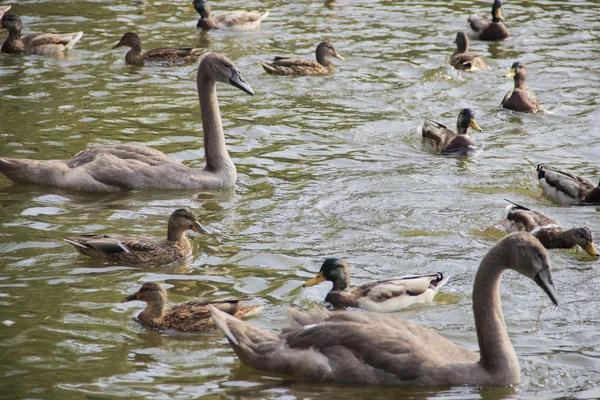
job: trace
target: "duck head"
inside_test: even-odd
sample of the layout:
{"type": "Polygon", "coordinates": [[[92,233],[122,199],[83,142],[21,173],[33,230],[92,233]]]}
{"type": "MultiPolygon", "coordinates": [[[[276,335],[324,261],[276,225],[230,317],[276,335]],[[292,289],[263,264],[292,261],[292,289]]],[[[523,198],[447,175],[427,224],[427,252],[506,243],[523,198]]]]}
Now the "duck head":
{"type": "Polygon", "coordinates": [[[343,291],[348,287],[350,279],[349,265],[346,262],[338,258],[328,258],[323,263],[319,272],[315,277],[304,283],[303,287],[307,287],[315,285],[325,281],[329,281],[333,282],[333,291],[343,291]]]}
{"type": "Polygon", "coordinates": [[[132,32],[127,32],[129,33],[124,34],[120,40],[116,45],[112,46],[112,49],[115,49],[119,47],[128,47],[141,50],[141,41],[137,34],[136,34],[132,32]]]}
{"type": "Polygon", "coordinates": [[[468,127],[478,131],[483,131],[479,126],[476,121],[474,112],[470,109],[467,108],[462,110],[459,114],[457,121],[457,132],[460,134],[466,134],[468,131],[468,127]]]}
{"type": "Polygon", "coordinates": [[[22,28],[22,24],[19,16],[13,13],[9,13],[3,15],[1,20],[0,27],[6,29],[10,32],[20,33],[22,28]]]}
{"type": "Polygon", "coordinates": [[[499,22],[504,20],[502,17],[502,1],[500,0],[495,0],[492,6],[492,12],[493,22],[499,22]]]}
{"type": "Polygon", "coordinates": [[[133,294],[122,299],[121,302],[137,301],[143,301],[149,304],[160,304],[165,305],[167,298],[167,293],[161,285],[155,282],[145,282],[137,292],[133,294]]]}

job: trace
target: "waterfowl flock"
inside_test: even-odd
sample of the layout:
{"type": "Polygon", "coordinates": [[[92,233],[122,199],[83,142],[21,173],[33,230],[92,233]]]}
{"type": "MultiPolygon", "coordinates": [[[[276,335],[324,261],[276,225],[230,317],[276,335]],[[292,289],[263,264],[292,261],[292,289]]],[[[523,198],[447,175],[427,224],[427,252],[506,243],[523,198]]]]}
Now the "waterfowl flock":
{"type": "MultiPolygon", "coordinates": [[[[600,258],[592,231],[587,227],[562,226],[556,219],[509,200],[501,226],[508,234],[490,248],[473,277],[473,310],[479,353],[454,342],[427,327],[391,314],[409,308],[418,311],[417,304],[433,303],[438,292],[451,283],[449,271],[415,271],[412,275],[392,276],[351,287],[349,264],[328,254],[317,275],[302,285],[306,288],[328,281],[333,285],[323,301],[325,306],[309,311],[287,310],[290,325],[277,333],[241,319],[257,313],[264,305],[242,305],[255,300],[251,298],[205,298],[183,302],[167,308],[167,290],[157,282],[147,282],[121,302],[142,301],[147,305],[135,318],[142,326],[168,334],[196,334],[219,328],[242,363],[258,370],[318,382],[384,385],[394,384],[515,386],[520,380],[521,369],[504,320],[499,287],[504,270],[512,270],[533,281],[555,306],[560,304],[547,249],[580,249],[592,260],[600,258]]],[[[235,188],[237,180],[236,165],[228,152],[217,94],[217,85],[228,85],[252,96],[256,93],[229,57],[206,48],[166,47],[142,51],[142,41],[136,33],[126,32],[112,48],[128,47],[124,63],[140,67],[151,64],[169,68],[197,62],[196,81],[203,135],[204,167],[191,167],[152,147],[136,144],[113,144],[89,147],[68,159],[35,159],[0,157],[0,172],[14,184],[57,188],[93,194],[131,191],[235,188]]],[[[196,212],[182,204],[168,218],[167,239],[115,233],[73,235],[62,239],[83,255],[123,265],[171,265],[193,257],[193,246],[185,232],[210,233],[200,222],[196,212]]],[[[22,24],[15,5],[0,6],[0,27],[9,33],[1,47],[1,52],[44,55],[70,52],[85,33],[30,33],[22,36],[22,24]]],[[[463,108],[458,114],[455,131],[427,117],[419,128],[422,150],[435,155],[469,157],[478,149],[468,130],[482,131],[471,108],[463,108]]],[[[469,40],[501,41],[511,37],[503,23],[501,0],[493,0],[491,20],[474,14],[467,18],[466,32],[456,32],[456,49],[446,66],[471,74],[489,68],[482,57],[469,53],[469,40]]],[[[548,199],[559,206],[573,205],[584,206],[600,204],[600,187],[587,178],[539,164],[536,169],[540,188],[548,199]]],[[[278,56],[255,65],[267,74],[281,76],[333,75],[337,69],[331,59],[345,60],[330,41],[317,44],[315,61],[295,56],[278,56]]],[[[197,29],[241,32],[258,29],[270,14],[268,10],[226,11],[213,15],[208,0],[194,0],[189,10],[199,13],[197,29]]],[[[505,78],[513,78],[514,86],[502,99],[500,107],[512,113],[544,113],[535,93],[526,85],[527,66],[515,60],[505,78]]],[[[347,58],[350,50],[342,49],[347,58]]]]}

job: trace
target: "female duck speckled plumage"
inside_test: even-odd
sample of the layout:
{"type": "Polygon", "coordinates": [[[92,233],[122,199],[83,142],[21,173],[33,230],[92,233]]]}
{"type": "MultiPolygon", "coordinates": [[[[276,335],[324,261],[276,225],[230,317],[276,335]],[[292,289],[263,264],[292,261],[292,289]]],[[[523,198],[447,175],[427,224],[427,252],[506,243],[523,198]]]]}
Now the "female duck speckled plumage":
{"type": "Polygon", "coordinates": [[[9,35],[0,48],[2,52],[9,53],[48,54],[58,54],[70,49],[82,38],[84,32],[79,32],[63,34],[53,33],[32,33],[21,36],[22,23],[18,15],[10,13],[2,15],[0,26],[8,30],[9,35]]]}
{"type": "Polygon", "coordinates": [[[521,231],[530,233],[534,236],[548,249],[569,249],[575,246],[579,246],[589,254],[595,257],[600,257],[600,252],[595,248],[593,235],[590,229],[586,227],[580,227],[569,229],[563,228],[558,221],[539,212],[530,209],[506,199],[505,200],[513,204],[507,206],[504,218],[503,225],[509,233],[521,231]]]}
{"type": "Polygon", "coordinates": [[[350,273],[348,264],[344,261],[337,258],[328,258],[322,265],[320,270],[316,277],[306,282],[303,286],[308,287],[326,281],[331,281],[334,285],[324,300],[336,308],[355,307],[378,312],[394,312],[406,308],[413,304],[431,302],[441,287],[446,283],[449,278],[440,273],[424,275],[411,275],[396,277],[378,281],[365,283],[350,289],[350,273]]]}
{"type": "Polygon", "coordinates": [[[345,60],[336,50],[332,44],[328,42],[322,42],[317,46],[316,53],[316,61],[308,60],[298,57],[276,56],[272,62],[260,62],[266,72],[273,75],[326,75],[335,72],[335,66],[329,59],[333,57],[341,60],[345,60]]]}
{"type": "Polygon", "coordinates": [[[135,33],[129,32],[124,34],[118,43],[111,48],[114,49],[121,47],[130,47],[130,49],[126,54],[125,59],[127,64],[134,65],[143,65],[147,62],[158,62],[167,64],[184,63],[195,63],[203,55],[207,53],[208,49],[196,48],[159,48],[150,50],[142,53],[142,43],[139,37],[135,33]]]}
{"type": "Polygon", "coordinates": [[[495,0],[492,6],[492,21],[489,21],[486,17],[482,17],[475,14],[467,18],[468,25],[467,32],[469,38],[488,41],[498,41],[503,40],[509,37],[509,35],[503,23],[502,12],[502,0],[495,0]]]}
{"type": "Polygon", "coordinates": [[[467,36],[464,32],[458,32],[454,43],[456,43],[457,47],[451,58],[451,65],[456,69],[470,71],[476,69],[485,69],[486,65],[482,58],[477,55],[468,53],[469,43],[467,36]]]}
{"type": "Polygon", "coordinates": [[[216,324],[223,332],[242,363],[262,371],[290,375],[304,380],[332,383],[364,384],[469,385],[488,385],[505,386],[517,384],[520,380],[520,368],[517,356],[511,343],[503,316],[499,288],[504,270],[511,269],[533,280],[548,296],[554,304],[558,305],[548,253],[539,241],[528,233],[518,232],[507,236],[494,245],[483,259],[475,276],[473,287],[473,310],[480,352],[478,353],[454,343],[432,330],[394,315],[370,312],[320,310],[308,313],[289,310],[288,315],[293,325],[279,333],[268,331],[232,317],[214,307],[209,308],[216,324]]]}
{"type": "Polygon", "coordinates": [[[507,92],[501,103],[501,107],[521,112],[529,112],[538,110],[540,107],[538,99],[532,91],[526,86],[526,65],[519,62],[514,62],[509,72],[504,75],[504,77],[514,77],[514,89],[507,92]]]}
{"type": "Polygon", "coordinates": [[[192,252],[192,245],[184,233],[188,230],[206,234],[211,233],[198,222],[196,214],[191,209],[178,209],[171,214],[168,224],[167,239],[160,241],[153,238],[138,236],[113,234],[87,235],[63,238],[66,242],[74,246],[79,253],[90,257],[131,264],[135,263],[162,264],[168,264],[181,260],[190,256],[192,252]]]}
{"type": "Polygon", "coordinates": [[[227,152],[216,90],[216,82],[227,83],[251,95],[255,94],[233,62],[223,55],[211,53],[203,57],[199,65],[196,79],[202,122],[205,157],[206,164],[204,168],[191,168],[157,150],[145,146],[129,144],[93,147],[76,154],[71,160],[40,160],[0,158],[0,171],[15,183],[51,186],[86,192],[103,193],[127,190],[158,189],[210,189],[229,188],[234,186],[237,178],[236,168],[227,152]]]}
{"type": "Polygon", "coordinates": [[[468,129],[472,128],[478,131],[482,130],[475,120],[475,116],[473,111],[469,109],[463,109],[459,114],[457,121],[457,132],[455,133],[443,125],[434,121],[426,119],[423,124],[422,129],[422,140],[424,148],[429,152],[436,154],[453,155],[465,155],[474,149],[475,144],[468,133],[468,129]]]}
{"type": "Polygon", "coordinates": [[[255,313],[263,307],[257,306],[241,307],[246,299],[202,300],[194,300],[176,304],[167,309],[167,292],[161,285],[155,282],[145,282],[137,292],[125,298],[120,302],[127,302],[136,300],[146,302],[148,306],[136,317],[140,324],[151,329],[162,331],[174,331],[188,333],[203,333],[214,329],[215,325],[208,308],[208,304],[239,319],[255,313]]]}
{"type": "Polygon", "coordinates": [[[188,10],[192,8],[196,10],[201,17],[197,23],[197,27],[204,30],[217,29],[223,29],[241,31],[252,30],[258,28],[263,20],[268,16],[269,11],[255,10],[248,11],[238,10],[212,15],[209,4],[204,0],[194,0],[192,5],[188,10]]]}
{"type": "Polygon", "coordinates": [[[537,171],[539,183],[545,194],[551,201],[559,205],[582,204],[600,204],[600,185],[594,184],[591,180],[566,171],[558,170],[554,170],[542,165],[537,165],[537,171]]]}

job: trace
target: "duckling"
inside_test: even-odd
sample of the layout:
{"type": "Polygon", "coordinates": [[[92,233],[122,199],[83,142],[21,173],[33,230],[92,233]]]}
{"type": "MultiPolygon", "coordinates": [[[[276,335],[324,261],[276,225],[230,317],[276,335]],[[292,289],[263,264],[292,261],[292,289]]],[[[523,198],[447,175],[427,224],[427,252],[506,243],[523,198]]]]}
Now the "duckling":
{"type": "Polygon", "coordinates": [[[216,327],[207,306],[211,305],[237,318],[241,318],[255,313],[263,307],[257,306],[242,307],[243,302],[250,299],[200,300],[194,300],[176,304],[167,309],[165,307],[167,300],[167,292],[161,285],[155,282],[145,282],[137,292],[124,298],[120,302],[127,302],[137,300],[146,302],[147,306],[137,317],[138,322],[145,327],[161,331],[175,331],[189,333],[200,333],[212,330],[216,327]]]}
{"type": "Polygon", "coordinates": [[[542,165],[538,165],[536,169],[538,174],[539,183],[545,194],[551,201],[559,205],[582,204],[600,204],[600,187],[596,185],[590,180],[566,171],[554,170],[542,165]]]}
{"type": "Polygon", "coordinates": [[[395,277],[384,280],[366,283],[353,288],[349,288],[350,280],[350,273],[348,264],[343,260],[336,258],[328,258],[322,265],[318,274],[313,278],[305,283],[302,287],[309,287],[324,281],[329,281],[333,282],[332,290],[327,294],[325,301],[329,303],[335,308],[355,307],[377,312],[394,312],[416,303],[422,303],[431,302],[441,287],[446,283],[449,278],[440,273],[424,275],[412,275],[395,277]]]}
{"type": "Polygon", "coordinates": [[[201,56],[206,54],[209,50],[200,48],[159,48],[150,50],[146,52],[142,53],[142,43],[139,37],[135,33],[129,32],[124,34],[118,43],[111,48],[114,49],[121,47],[128,47],[132,48],[126,54],[125,59],[127,64],[134,65],[143,65],[147,62],[160,62],[168,64],[181,63],[195,63],[201,56]]]}
{"type": "Polygon", "coordinates": [[[455,133],[443,125],[434,121],[426,119],[423,124],[422,130],[423,144],[426,150],[434,154],[455,155],[466,155],[474,147],[474,143],[468,134],[468,127],[472,128],[478,131],[482,130],[475,120],[474,112],[470,109],[463,109],[459,114],[457,121],[457,133],[455,133]]]}
{"type": "Polygon", "coordinates": [[[333,45],[329,42],[321,42],[316,49],[316,61],[308,60],[297,57],[287,57],[277,56],[271,63],[267,62],[260,62],[266,72],[273,75],[327,75],[335,71],[335,66],[330,60],[330,56],[341,60],[345,60],[335,49],[333,45]]]}
{"type": "Polygon", "coordinates": [[[65,237],[64,241],[74,246],[78,252],[89,257],[131,264],[137,263],[168,264],[189,257],[193,251],[190,241],[184,234],[186,229],[205,234],[211,233],[198,222],[196,214],[191,209],[183,208],[173,212],[169,218],[167,239],[162,241],[151,238],[138,236],[110,234],[94,235],[85,235],[77,237],[65,237]]]}
{"type": "Polygon", "coordinates": [[[508,73],[505,74],[504,77],[514,77],[514,89],[509,91],[505,96],[501,103],[501,107],[515,111],[526,112],[535,111],[540,108],[538,99],[535,95],[526,85],[526,65],[516,61],[511,67],[508,73]]]}
{"type": "Polygon", "coordinates": [[[477,55],[471,54],[468,53],[469,41],[466,34],[463,32],[458,32],[455,41],[457,48],[453,54],[451,60],[451,65],[456,69],[470,71],[474,69],[485,69],[486,65],[482,58],[477,55]]]}
{"type": "Polygon", "coordinates": [[[21,36],[22,23],[18,15],[10,13],[2,15],[1,26],[9,31],[9,35],[0,48],[1,51],[7,53],[47,54],[54,54],[61,53],[72,48],[83,36],[83,32],[78,32],[65,34],[49,33],[32,33],[21,36]]]}
{"type": "Polygon", "coordinates": [[[206,0],[194,0],[192,6],[185,11],[190,11],[194,9],[199,13],[201,17],[197,24],[197,28],[204,30],[217,29],[223,29],[239,31],[253,30],[259,27],[261,23],[268,15],[269,11],[256,10],[248,11],[239,10],[221,13],[213,16],[211,13],[210,7],[206,0]]]}
{"type": "Polygon", "coordinates": [[[522,231],[529,232],[539,240],[546,249],[554,249],[561,248],[568,249],[577,245],[584,249],[588,254],[596,257],[600,257],[600,252],[595,248],[593,235],[590,229],[586,227],[581,227],[569,229],[563,228],[558,221],[541,213],[522,206],[509,200],[504,199],[512,204],[506,207],[505,218],[503,224],[508,233],[522,231]]]}
{"type": "Polygon", "coordinates": [[[502,0],[495,0],[492,6],[492,19],[491,23],[486,17],[481,17],[475,14],[467,18],[468,26],[467,31],[469,38],[474,39],[490,41],[498,41],[503,40],[509,37],[509,35],[503,23],[502,12],[502,0]]]}

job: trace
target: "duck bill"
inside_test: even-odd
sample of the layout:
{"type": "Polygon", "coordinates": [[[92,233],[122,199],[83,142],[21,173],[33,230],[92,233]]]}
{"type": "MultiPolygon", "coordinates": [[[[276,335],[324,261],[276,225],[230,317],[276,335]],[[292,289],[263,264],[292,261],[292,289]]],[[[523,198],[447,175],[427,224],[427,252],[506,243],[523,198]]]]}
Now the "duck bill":
{"type": "Polygon", "coordinates": [[[184,9],[183,11],[184,13],[188,13],[194,11],[195,9],[194,4],[191,4],[191,5],[184,9]]]}
{"type": "Polygon", "coordinates": [[[233,70],[230,79],[230,84],[235,87],[251,95],[254,95],[254,91],[245,80],[244,78],[239,71],[233,70]]]}
{"type": "Polygon", "coordinates": [[[499,20],[501,21],[505,21],[504,20],[502,16],[502,8],[496,8],[494,12],[494,17],[499,20]]]}
{"type": "Polygon", "coordinates": [[[120,42],[115,45],[111,47],[111,49],[115,49],[123,46],[124,45],[120,42]]]}
{"type": "Polygon", "coordinates": [[[121,303],[126,302],[137,300],[138,300],[138,294],[137,292],[133,294],[129,296],[128,296],[121,300],[121,303]]]}
{"type": "Polygon", "coordinates": [[[321,271],[316,276],[303,284],[303,287],[307,287],[316,285],[322,282],[327,280],[321,271]]]}
{"type": "Polygon", "coordinates": [[[600,253],[595,247],[593,242],[589,240],[584,248],[585,251],[589,254],[596,257],[600,257],[600,253]]]}
{"type": "Polygon", "coordinates": [[[200,224],[199,222],[196,222],[194,226],[192,228],[193,231],[196,232],[204,234],[210,234],[211,232],[200,224]]]}
{"type": "Polygon", "coordinates": [[[344,59],[340,54],[336,52],[333,57],[334,57],[343,61],[345,61],[345,57],[344,59]]]}
{"type": "Polygon", "coordinates": [[[483,131],[477,123],[475,119],[471,119],[469,122],[469,127],[473,129],[479,131],[483,131]]]}
{"type": "Polygon", "coordinates": [[[504,75],[502,75],[506,78],[510,78],[515,76],[516,74],[516,70],[513,68],[511,68],[508,73],[507,73],[504,75]]]}
{"type": "Polygon", "coordinates": [[[557,299],[556,290],[553,282],[552,277],[550,270],[548,266],[546,266],[535,276],[534,280],[544,291],[555,305],[558,306],[559,304],[557,299]]]}

